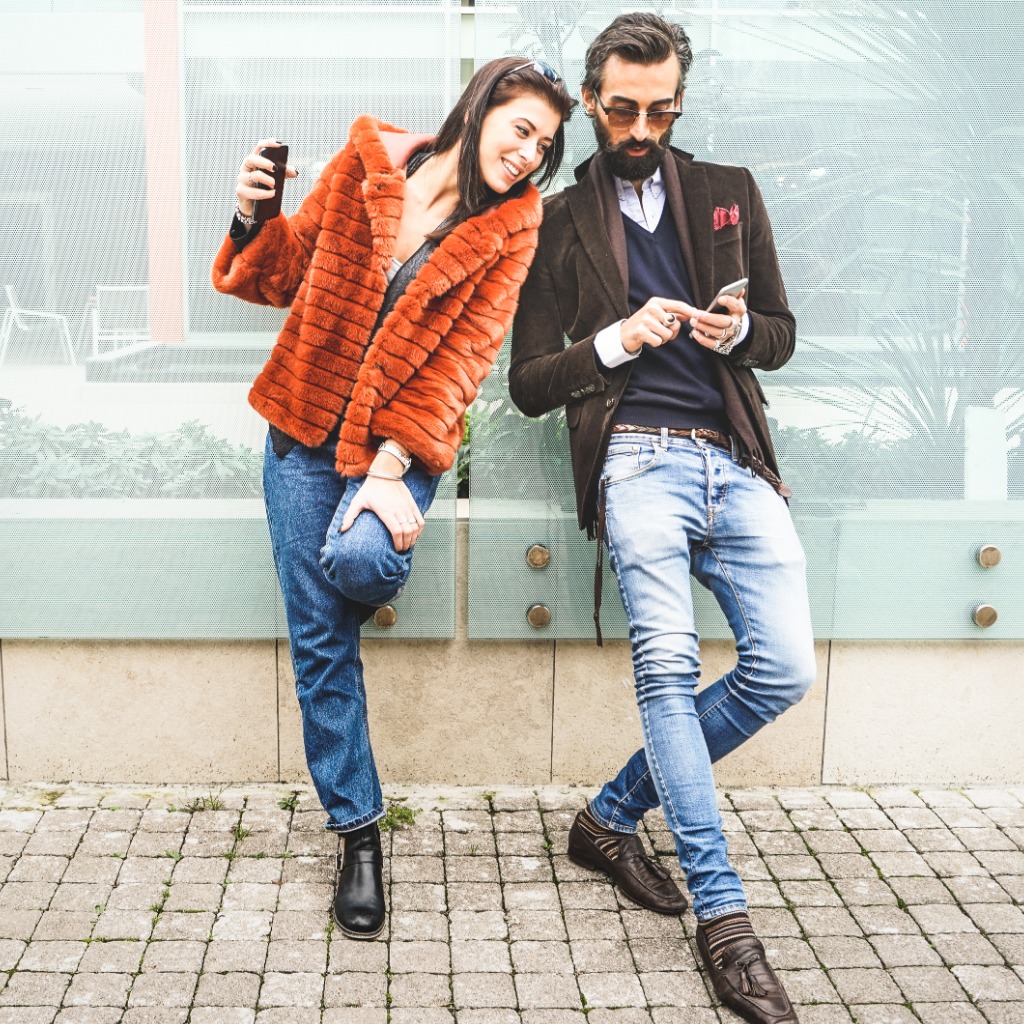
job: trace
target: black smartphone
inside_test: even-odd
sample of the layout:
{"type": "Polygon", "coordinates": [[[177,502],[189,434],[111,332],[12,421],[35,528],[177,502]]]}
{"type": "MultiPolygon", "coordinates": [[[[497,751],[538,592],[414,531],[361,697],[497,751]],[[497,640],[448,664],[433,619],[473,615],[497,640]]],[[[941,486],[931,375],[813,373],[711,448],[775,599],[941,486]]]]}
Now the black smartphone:
{"type": "MultiPolygon", "coordinates": [[[[259,155],[274,162],[274,195],[266,200],[259,200],[254,203],[254,216],[257,222],[261,223],[275,217],[280,213],[287,167],[289,149],[287,145],[283,144],[273,147],[266,147],[259,151],[259,155]]],[[[269,186],[257,184],[258,188],[269,190],[269,186]]]]}

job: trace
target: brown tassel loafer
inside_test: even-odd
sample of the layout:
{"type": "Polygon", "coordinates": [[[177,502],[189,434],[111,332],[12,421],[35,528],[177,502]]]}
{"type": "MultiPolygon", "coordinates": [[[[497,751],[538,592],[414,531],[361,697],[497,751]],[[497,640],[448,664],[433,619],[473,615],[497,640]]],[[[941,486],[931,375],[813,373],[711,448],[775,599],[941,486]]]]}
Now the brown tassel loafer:
{"type": "Polygon", "coordinates": [[[714,964],[702,932],[698,926],[696,940],[699,953],[713,985],[713,989],[720,1002],[749,1024],[799,1024],[797,1015],[780,981],[767,961],[763,945],[756,937],[741,938],[730,944],[721,955],[721,967],[714,964]]]}
{"type": "Polygon", "coordinates": [[[628,898],[642,907],[667,915],[679,915],[687,909],[688,902],[667,871],[658,863],[646,855],[642,841],[637,835],[606,830],[604,834],[615,839],[616,857],[609,857],[580,824],[582,810],[576,817],[569,833],[568,842],[568,856],[576,865],[607,874],[628,898]]]}

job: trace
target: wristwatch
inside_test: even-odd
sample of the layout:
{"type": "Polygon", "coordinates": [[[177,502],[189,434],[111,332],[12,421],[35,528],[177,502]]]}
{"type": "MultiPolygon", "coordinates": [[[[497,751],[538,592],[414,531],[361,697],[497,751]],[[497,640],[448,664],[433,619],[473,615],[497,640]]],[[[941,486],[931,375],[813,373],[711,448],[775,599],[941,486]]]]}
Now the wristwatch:
{"type": "Polygon", "coordinates": [[[407,455],[393,442],[389,440],[384,440],[378,448],[379,452],[386,452],[399,461],[403,469],[403,473],[408,471],[411,467],[412,463],[411,457],[407,455]]]}

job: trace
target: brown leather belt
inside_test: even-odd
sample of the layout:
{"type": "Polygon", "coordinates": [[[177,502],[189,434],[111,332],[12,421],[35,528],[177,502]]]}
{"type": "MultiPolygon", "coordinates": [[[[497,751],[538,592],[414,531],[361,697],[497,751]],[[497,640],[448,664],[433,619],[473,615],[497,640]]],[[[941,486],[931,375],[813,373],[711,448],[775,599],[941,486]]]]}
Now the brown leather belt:
{"type": "MultiPolygon", "coordinates": [[[[731,443],[729,437],[721,432],[710,428],[667,428],[668,436],[703,440],[727,450],[731,450],[731,443]]],[[[616,424],[612,429],[614,433],[636,433],[660,436],[663,429],[629,424],[616,424]]]]}

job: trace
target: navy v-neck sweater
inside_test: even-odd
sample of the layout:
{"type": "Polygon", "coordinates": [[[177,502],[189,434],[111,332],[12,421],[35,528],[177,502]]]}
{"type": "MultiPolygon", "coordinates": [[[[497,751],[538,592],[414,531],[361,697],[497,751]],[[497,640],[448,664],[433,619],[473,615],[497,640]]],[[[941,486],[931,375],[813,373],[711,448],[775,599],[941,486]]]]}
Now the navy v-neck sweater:
{"type": "MultiPolygon", "coordinates": [[[[723,400],[713,359],[720,358],[691,339],[688,323],[675,339],[659,347],[644,346],[632,366],[630,378],[616,413],[616,422],[655,427],[685,428],[706,427],[728,432],[723,400]]],[[[679,299],[691,305],[695,304],[692,287],[683,259],[673,218],[666,208],[654,232],[650,232],[623,214],[627,245],[630,313],[636,312],[653,296],[679,299]]]]}

